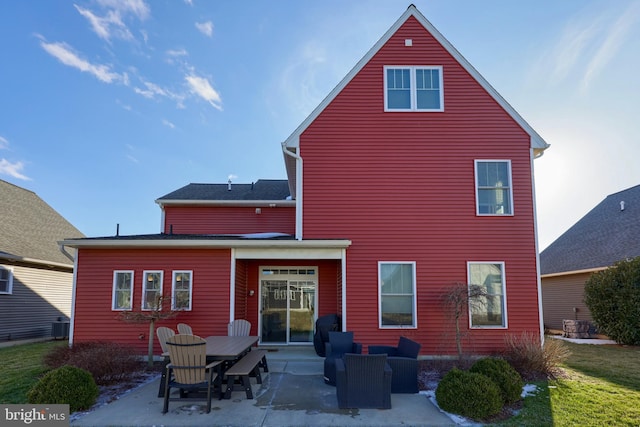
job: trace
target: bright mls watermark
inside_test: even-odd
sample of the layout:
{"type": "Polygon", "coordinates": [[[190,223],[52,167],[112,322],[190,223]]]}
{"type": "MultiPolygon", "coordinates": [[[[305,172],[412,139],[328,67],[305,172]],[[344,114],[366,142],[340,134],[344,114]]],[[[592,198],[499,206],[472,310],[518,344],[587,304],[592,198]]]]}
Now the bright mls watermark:
{"type": "Polygon", "coordinates": [[[31,426],[62,427],[69,427],[69,404],[64,404],[0,404],[0,426],[23,426],[27,425],[31,426]]]}

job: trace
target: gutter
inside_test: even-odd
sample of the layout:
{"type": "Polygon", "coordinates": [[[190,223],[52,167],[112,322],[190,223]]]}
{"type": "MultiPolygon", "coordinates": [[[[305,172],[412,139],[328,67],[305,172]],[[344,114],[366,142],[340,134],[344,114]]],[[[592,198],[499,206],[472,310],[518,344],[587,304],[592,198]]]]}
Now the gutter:
{"type": "Polygon", "coordinates": [[[543,278],[550,278],[563,276],[570,275],[588,273],[593,273],[605,270],[611,268],[607,266],[603,267],[599,267],[577,270],[553,273],[541,274],[540,277],[543,278]]]}
{"type": "Polygon", "coordinates": [[[302,200],[303,198],[302,184],[303,174],[303,162],[302,158],[299,154],[289,151],[286,146],[286,141],[281,144],[283,152],[286,156],[290,156],[296,160],[296,196],[295,200],[296,206],[296,217],[295,236],[296,240],[302,241],[303,237],[302,229],[303,230],[302,200]]]}

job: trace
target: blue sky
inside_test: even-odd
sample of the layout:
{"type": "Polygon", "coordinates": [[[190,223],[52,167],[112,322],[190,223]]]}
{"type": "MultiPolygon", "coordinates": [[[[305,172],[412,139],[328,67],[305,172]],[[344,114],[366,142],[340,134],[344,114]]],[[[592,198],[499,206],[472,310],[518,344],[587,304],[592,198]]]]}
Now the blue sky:
{"type": "MultiPolygon", "coordinates": [[[[5,0],[0,2],[0,178],[33,191],[88,236],[114,235],[118,223],[122,234],[157,233],[160,229],[160,211],[154,200],[191,182],[224,183],[230,177],[237,183],[286,178],[280,145],[389,28],[411,2],[380,0],[343,1],[335,0],[312,1],[98,0],[57,1],[43,0],[5,0]]],[[[640,1],[460,0],[412,0],[417,7],[552,147],[535,164],[540,245],[543,249],[607,195],[640,183],[640,119],[638,71],[640,60],[640,1]]]]}

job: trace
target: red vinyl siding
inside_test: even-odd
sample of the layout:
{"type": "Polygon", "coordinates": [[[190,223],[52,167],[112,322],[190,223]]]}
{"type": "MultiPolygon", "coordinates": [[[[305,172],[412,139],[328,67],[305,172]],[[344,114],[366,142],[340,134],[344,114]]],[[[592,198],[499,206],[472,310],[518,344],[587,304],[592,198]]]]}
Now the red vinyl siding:
{"type": "Polygon", "coordinates": [[[276,232],[288,234],[295,234],[295,207],[261,207],[258,215],[255,207],[221,207],[167,206],[163,209],[165,210],[164,233],[187,234],[239,234],[269,232],[276,232]]]}
{"type": "MultiPolygon", "coordinates": [[[[229,318],[230,278],[230,250],[198,250],[182,249],[178,250],[150,249],[131,250],[80,249],[78,256],[77,283],[75,301],[75,312],[73,338],[75,342],[98,341],[111,341],[131,345],[143,353],[147,352],[149,324],[145,323],[137,324],[126,323],[119,319],[119,311],[112,311],[113,270],[134,270],[134,290],[133,303],[134,311],[140,311],[142,292],[143,270],[163,270],[163,295],[171,296],[172,270],[192,270],[192,311],[181,312],[176,318],[159,321],[155,326],[167,326],[176,329],[178,323],[184,322],[191,325],[195,334],[205,337],[212,335],[226,335],[229,318]]],[[[155,354],[160,354],[160,347],[155,337],[155,354]]]]}
{"type": "MultiPolygon", "coordinates": [[[[466,281],[466,261],[504,261],[507,285],[508,333],[539,332],[530,140],[527,134],[414,18],[410,18],[301,135],[300,152],[304,160],[304,238],[346,238],[353,242],[347,254],[347,328],[354,331],[358,340],[366,343],[393,342],[400,332],[423,342],[423,353],[436,354],[455,351],[453,328],[441,306],[440,296],[449,284],[466,281]],[[383,69],[385,65],[443,65],[444,112],[384,112],[383,69]],[[378,325],[377,261],[416,261],[417,275],[418,330],[379,330],[378,325]],[[514,215],[502,217],[477,217],[475,207],[474,159],[511,159],[514,215]],[[413,39],[413,46],[405,47],[406,38],[413,39]]],[[[469,351],[490,352],[502,346],[505,330],[472,330],[466,342],[469,351]]]]}

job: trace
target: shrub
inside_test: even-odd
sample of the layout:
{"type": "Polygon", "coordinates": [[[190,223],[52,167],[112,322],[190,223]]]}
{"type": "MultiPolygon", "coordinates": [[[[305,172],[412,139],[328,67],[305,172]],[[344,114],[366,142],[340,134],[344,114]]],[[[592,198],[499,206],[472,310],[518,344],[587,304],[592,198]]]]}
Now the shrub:
{"type": "Polygon", "coordinates": [[[521,398],[522,390],[524,383],[520,375],[506,360],[497,358],[484,358],[475,362],[469,371],[478,373],[486,376],[494,382],[500,388],[502,397],[504,403],[509,404],[516,402],[521,398]]]}
{"type": "Polygon", "coordinates": [[[480,374],[461,370],[454,368],[445,375],[438,385],[436,392],[436,399],[439,406],[445,411],[457,414],[474,419],[482,419],[496,414],[500,412],[503,406],[502,399],[499,387],[495,383],[485,376],[480,374]]]}
{"type": "Polygon", "coordinates": [[[99,394],[99,390],[93,378],[90,373],[82,369],[71,366],[65,366],[53,370],[44,375],[31,389],[27,394],[28,402],[34,404],[69,404],[71,412],[90,408],[96,401],[99,394]]]}
{"type": "Polygon", "coordinates": [[[505,359],[525,378],[536,378],[541,376],[550,377],[555,377],[559,370],[559,366],[571,353],[566,346],[561,340],[550,338],[545,340],[544,346],[541,345],[539,336],[532,333],[524,332],[520,336],[514,335],[507,335],[505,338],[506,349],[504,355],[505,359]]]}
{"type": "Polygon", "coordinates": [[[91,373],[97,385],[109,385],[129,378],[131,374],[141,369],[142,364],[132,348],[111,342],[87,342],[74,344],[73,347],[57,347],[45,356],[44,363],[47,367],[54,369],[66,365],[71,365],[85,370],[91,373]]]}
{"type": "Polygon", "coordinates": [[[611,268],[592,274],[586,283],[584,289],[585,301],[597,326],[600,331],[619,343],[629,345],[640,345],[640,256],[631,260],[618,262],[611,268]]]}

